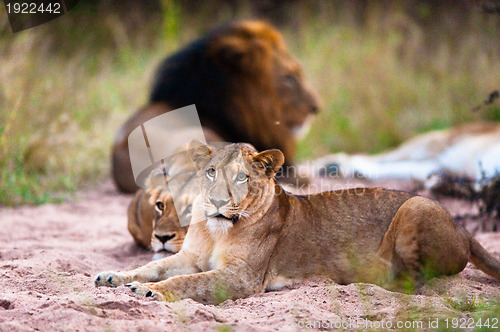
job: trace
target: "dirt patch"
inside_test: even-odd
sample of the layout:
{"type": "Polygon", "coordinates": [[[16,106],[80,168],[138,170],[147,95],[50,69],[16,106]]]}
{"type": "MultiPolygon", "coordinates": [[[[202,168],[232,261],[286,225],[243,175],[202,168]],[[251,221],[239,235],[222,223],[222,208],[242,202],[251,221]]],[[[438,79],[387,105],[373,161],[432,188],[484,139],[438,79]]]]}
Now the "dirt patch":
{"type": "MultiPolygon", "coordinates": [[[[298,327],[311,327],[317,329],[337,328],[349,323],[369,324],[405,321],[418,321],[448,317],[470,317],[459,301],[473,300],[482,305],[500,298],[500,283],[470,265],[459,275],[435,279],[424,287],[417,296],[391,292],[370,284],[337,285],[328,280],[312,280],[283,290],[256,295],[235,301],[227,301],[218,306],[200,304],[189,299],[173,303],[162,303],[138,297],[123,286],[115,289],[94,287],[93,276],[100,271],[131,269],[149,262],[152,253],[135,246],[126,228],[126,207],[132,196],[118,194],[108,182],[99,190],[81,193],[76,201],[57,205],[47,205],[35,207],[2,208],[0,212],[0,325],[0,331],[59,330],[92,330],[163,331],[169,328],[180,330],[212,330],[225,326],[241,331],[260,330],[292,330],[298,327]]],[[[500,233],[480,233],[475,237],[490,251],[500,258],[500,233]]],[[[474,206],[464,201],[447,199],[441,201],[454,215],[474,213],[474,206]]],[[[392,181],[381,184],[387,187],[411,191],[412,183],[392,181]]],[[[341,186],[353,184],[340,183],[341,186]]]]}

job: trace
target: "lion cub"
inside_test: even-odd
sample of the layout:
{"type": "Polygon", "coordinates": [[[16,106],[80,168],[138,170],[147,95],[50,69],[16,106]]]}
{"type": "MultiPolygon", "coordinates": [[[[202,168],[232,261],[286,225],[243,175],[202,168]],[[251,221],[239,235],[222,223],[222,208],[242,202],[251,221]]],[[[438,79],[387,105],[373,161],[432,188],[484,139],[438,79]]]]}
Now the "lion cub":
{"type": "Polygon", "coordinates": [[[449,213],[435,201],[405,192],[381,189],[353,189],[328,192],[307,196],[294,195],[284,191],[272,178],[285,160],[280,150],[268,150],[260,153],[245,144],[234,144],[215,150],[199,142],[193,142],[190,147],[191,155],[200,176],[201,194],[195,201],[192,221],[201,216],[205,220],[190,225],[181,252],[128,272],[105,272],[98,274],[95,280],[96,286],[116,286],[125,284],[138,294],[165,300],[188,298],[207,303],[216,303],[227,298],[236,299],[278,287],[288,282],[298,281],[313,277],[327,277],[338,283],[369,282],[383,285],[407,275],[419,281],[424,277],[455,274],[463,270],[469,261],[488,274],[500,279],[500,261],[491,255],[463,229],[457,227],[449,213]]]}

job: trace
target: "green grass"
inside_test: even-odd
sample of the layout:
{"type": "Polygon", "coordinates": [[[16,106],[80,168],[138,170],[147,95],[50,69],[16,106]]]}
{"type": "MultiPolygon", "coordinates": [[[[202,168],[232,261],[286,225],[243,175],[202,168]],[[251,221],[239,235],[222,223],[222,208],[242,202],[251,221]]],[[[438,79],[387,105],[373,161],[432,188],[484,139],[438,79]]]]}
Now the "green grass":
{"type": "MultiPolygon", "coordinates": [[[[46,54],[38,54],[32,45],[40,46],[40,40],[50,33],[50,24],[17,34],[9,35],[0,40],[0,47],[5,46],[0,55],[3,64],[0,69],[0,80],[4,83],[0,90],[0,122],[0,205],[15,205],[27,203],[37,204],[62,201],[77,189],[91,186],[109,177],[109,152],[113,138],[119,126],[137,107],[145,102],[150,78],[157,63],[165,53],[174,50],[177,45],[177,37],[157,48],[135,48],[125,39],[117,48],[94,50],[92,44],[102,42],[102,37],[88,43],[87,47],[79,48],[70,56],[61,50],[52,51],[46,54]]],[[[66,32],[68,38],[81,38],[81,31],[74,33],[66,32]]],[[[6,17],[1,7],[0,17],[6,17]]],[[[63,33],[63,42],[69,43],[63,33]]],[[[112,20],[109,25],[119,24],[112,20]]],[[[74,47],[78,42],[72,41],[74,47]]]]}
{"type": "Polygon", "coordinates": [[[476,323],[481,319],[483,326],[474,328],[475,331],[491,331],[490,326],[483,325],[488,321],[493,324],[493,322],[497,322],[495,327],[500,330],[500,300],[497,301],[488,304],[488,306],[483,310],[479,311],[473,315],[473,317],[476,323]]]}
{"type": "Polygon", "coordinates": [[[485,309],[489,307],[482,301],[478,300],[477,300],[475,296],[470,296],[472,297],[465,297],[462,299],[446,298],[446,304],[451,308],[455,310],[457,310],[461,312],[471,312],[484,310],[485,309]]]}
{"type": "MultiPolygon", "coordinates": [[[[490,92],[499,88],[500,66],[498,55],[500,42],[498,24],[473,11],[466,22],[462,22],[463,30],[450,31],[444,22],[441,26],[430,27],[428,32],[403,11],[394,7],[383,14],[375,10],[364,26],[354,28],[347,18],[329,18],[321,16],[311,21],[304,29],[300,43],[292,43],[292,49],[302,61],[307,71],[324,102],[323,111],[314,124],[309,135],[300,145],[299,155],[302,159],[314,157],[334,151],[356,152],[361,151],[375,153],[394,146],[416,134],[434,129],[441,129],[456,124],[483,119],[498,120],[500,116],[500,104],[497,104],[472,113],[472,108],[482,102],[490,92]],[[434,37],[434,42],[429,45],[428,36],[434,37]]],[[[334,10],[325,10],[327,16],[334,10]]]]}
{"type": "Polygon", "coordinates": [[[230,332],[234,330],[229,326],[225,325],[224,325],[223,325],[217,328],[217,330],[219,332],[230,332]]]}
{"type": "Polygon", "coordinates": [[[469,298],[459,299],[445,298],[446,303],[451,309],[455,310],[459,313],[465,313],[465,316],[462,315],[450,316],[446,322],[444,319],[440,319],[439,331],[455,331],[462,323],[466,326],[470,324],[469,328],[475,331],[490,331],[500,328],[500,300],[492,301],[477,300],[474,296],[469,298]]]}
{"type": "MultiPolygon", "coordinates": [[[[42,65],[32,55],[23,55],[20,49],[18,59],[11,59],[7,70],[1,70],[0,79],[7,83],[3,90],[6,97],[1,104],[3,129],[0,138],[0,176],[3,184],[0,188],[0,202],[9,205],[19,204],[24,202],[41,203],[52,201],[52,194],[60,192],[70,192],[88,183],[94,183],[108,175],[109,164],[108,151],[115,133],[119,124],[133,108],[143,102],[140,91],[145,89],[144,84],[137,83],[145,71],[145,63],[139,62],[128,66],[129,73],[105,60],[95,74],[89,74],[83,66],[58,60],[42,65]]],[[[53,197],[58,201],[61,196],[57,194],[53,197]]],[[[18,51],[14,48],[13,53],[18,51]]]]}
{"type": "MultiPolygon", "coordinates": [[[[464,324],[469,330],[480,331],[492,331],[491,327],[497,322],[496,326],[500,329],[500,300],[489,301],[464,295],[464,297],[456,298],[443,298],[444,303],[450,310],[448,311],[434,310],[430,306],[429,308],[413,306],[409,303],[400,303],[400,310],[396,317],[396,321],[403,322],[422,322],[424,330],[451,331],[464,330],[464,324]],[[489,327],[484,325],[486,323],[489,327]]],[[[417,331],[422,329],[409,329],[417,331]]]]}
{"type": "MultiPolygon", "coordinates": [[[[131,33],[117,15],[95,11],[80,5],[63,17],[41,26],[15,34],[10,34],[4,6],[0,6],[0,157],[0,205],[38,204],[64,200],[76,190],[92,186],[109,179],[109,153],[113,138],[120,124],[147,99],[148,89],[154,69],[161,59],[209,27],[228,20],[231,15],[223,10],[218,12],[208,24],[204,17],[215,9],[207,8],[194,13],[183,11],[176,1],[164,0],[163,5],[163,23],[145,22],[136,33],[131,33]]],[[[500,66],[500,27],[495,20],[473,12],[465,17],[462,28],[458,29],[444,19],[428,26],[420,24],[403,9],[396,6],[382,10],[376,3],[363,24],[356,23],[348,6],[335,7],[337,2],[325,2],[323,11],[305,8],[301,16],[299,28],[291,25],[281,28],[293,54],[300,59],[308,76],[323,100],[323,108],[310,133],[299,145],[299,159],[312,158],[339,150],[377,152],[394,146],[416,133],[480,119],[500,120],[499,102],[476,112],[470,111],[492,91],[499,88],[500,66]]],[[[421,11],[422,15],[430,15],[427,9],[421,11]]],[[[243,17],[247,14],[243,11],[238,16],[243,17]]]]}

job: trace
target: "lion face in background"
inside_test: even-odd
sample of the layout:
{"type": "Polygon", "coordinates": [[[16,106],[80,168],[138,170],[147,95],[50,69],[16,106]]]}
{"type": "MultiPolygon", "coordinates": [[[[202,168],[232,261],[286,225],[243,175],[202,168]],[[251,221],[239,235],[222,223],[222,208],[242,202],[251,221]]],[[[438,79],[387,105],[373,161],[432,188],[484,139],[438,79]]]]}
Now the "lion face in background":
{"type": "Polygon", "coordinates": [[[273,61],[273,78],[276,91],[281,104],[284,126],[290,129],[296,139],[301,139],[307,134],[314,115],[318,113],[319,105],[319,98],[305,78],[304,74],[300,65],[288,52],[280,51],[275,54],[273,61]]]}
{"type": "Polygon", "coordinates": [[[201,187],[201,208],[204,212],[208,228],[215,234],[225,233],[237,223],[252,217],[259,210],[266,210],[262,207],[274,194],[274,175],[284,162],[283,154],[278,150],[269,150],[259,153],[252,147],[246,144],[231,144],[214,151],[209,147],[199,142],[193,142],[191,145],[192,157],[197,169],[201,187]]]}
{"type": "Polygon", "coordinates": [[[224,33],[215,33],[208,52],[213,58],[214,63],[218,63],[228,74],[227,100],[231,101],[233,110],[238,108],[241,112],[232,112],[235,126],[243,137],[236,139],[226,139],[232,142],[247,142],[253,144],[259,151],[275,147],[281,149],[289,161],[293,160],[295,152],[295,139],[305,134],[312,116],[318,112],[319,105],[318,97],[305,78],[301,66],[289,52],[280,33],[270,26],[262,22],[256,21],[243,21],[231,24],[225,28],[224,33]],[[269,133],[268,129],[275,133],[269,133]]]}
{"type": "Polygon", "coordinates": [[[155,253],[152,260],[160,259],[170,254],[180,252],[188,227],[181,227],[180,219],[191,219],[192,199],[187,195],[180,198],[181,204],[175,205],[171,193],[165,189],[156,189],[155,193],[151,196],[151,202],[154,206],[155,214],[153,221],[153,230],[151,238],[151,247],[155,253]],[[180,215],[177,214],[176,207],[180,215]]]}
{"type": "Polygon", "coordinates": [[[143,247],[151,247],[155,253],[152,259],[158,259],[180,251],[191,219],[191,213],[193,202],[199,192],[199,186],[197,181],[193,181],[196,175],[193,163],[190,157],[186,154],[188,161],[183,154],[176,154],[169,159],[170,163],[168,168],[158,168],[153,170],[146,181],[147,189],[138,191],[129,206],[128,217],[128,228],[136,243],[143,247]],[[173,176],[166,175],[173,172],[173,176]]]}
{"type": "Polygon", "coordinates": [[[180,251],[186,235],[191,219],[193,202],[199,194],[199,186],[194,165],[188,153],[182,148],[180,152],[171,159],[171,163],[168,172],[175,175],[169,176],[165,179],[164,173],[161,169],[157,169],[152,172],[148,179],[148,185],[154,188],[151,192],[150,203],[154,208],[153,230],[151,234],[151,247],[155,253],[152,259],[158,259],[172,253],[176,253],[180,251]]]}

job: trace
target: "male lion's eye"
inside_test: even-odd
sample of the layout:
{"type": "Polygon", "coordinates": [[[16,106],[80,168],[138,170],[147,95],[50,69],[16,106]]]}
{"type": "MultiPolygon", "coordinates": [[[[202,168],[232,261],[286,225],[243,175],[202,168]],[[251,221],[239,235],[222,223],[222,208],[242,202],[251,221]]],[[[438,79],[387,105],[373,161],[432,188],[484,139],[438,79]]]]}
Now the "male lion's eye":
{"type": "Polygon", "coordinates": [[[215,178],[216,174],[216,170],[213,168],[209,168],[206,172],[207,177],[212,180],[215,178]]]}
{"type": "Polygon", "coordinates": [[[295,77],[291,75],[285,75],[284,77],[284,81],[286,85],[290,86],[294,86],[295,85],[297,81],[295,77]]]}
{"type": "Polygon", "coordinates": [[[165,207],[165,206],[163,202],[158,202],[157,201],[156,206],[158,209],[158,210],[163,211],[165,207]]]}
{"type": "Polygon", "coordinates": [[[248,179],[248,175],[246,173],[242,172],[240,172],[236,177],[236,181],[239,183],[243,183],[247,181],[248,179]]]}

